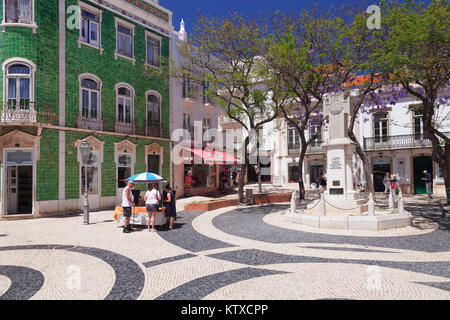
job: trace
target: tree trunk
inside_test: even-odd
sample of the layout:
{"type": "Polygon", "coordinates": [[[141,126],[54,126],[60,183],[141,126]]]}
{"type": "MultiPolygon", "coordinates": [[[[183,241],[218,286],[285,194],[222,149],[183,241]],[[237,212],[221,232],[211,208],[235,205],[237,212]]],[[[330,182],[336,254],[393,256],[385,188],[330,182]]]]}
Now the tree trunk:
{"type": "Polygon", "coordinates": [[[238,196],[239,202],[240,203],[244,203],[244,183],[245,185],[244,179],[249,163],[248,153],[249,137],[246,137],[244,144],[244,160],[242,164],[241,165],[241,172],[239,176],[238,196]]]}
{"type": "Polygon", "coordinates": [[[373,180],[372,173],[372,168],[371,168],[369,160],[359,142],[353,132],[353,130],[349,130],[348,133],[349,138],[356,144],[356,152],[361,160],[363,164],[364,176],[365,174],[366,179],[367,187],[369,194],[372,194],[374,199],[375,199],[375,193],[373,180]]]}
{"type": "Polygon", "coordinates": [[[299,181],[299,200],[304,200],[305,198],[305,192],[306,194],[305,187],[303,177],[303,165],[304,159],[306,155],[307,146],[305,146],[302,144],[301,148],[301,152],[299,158],[298,176],[300,180],[299,181]]]}

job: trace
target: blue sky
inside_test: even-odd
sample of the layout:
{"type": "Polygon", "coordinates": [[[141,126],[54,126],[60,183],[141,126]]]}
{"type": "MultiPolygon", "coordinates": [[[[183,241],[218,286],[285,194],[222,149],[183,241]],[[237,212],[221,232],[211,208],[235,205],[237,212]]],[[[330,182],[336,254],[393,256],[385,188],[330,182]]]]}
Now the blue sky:
{"type": "MultiPolygon", "coordinates": [[[[300,11],[311,7],[317,2],[321,8],[327,9],[333,6],[339,6],[341,3],[348,4],[355,2],[351,0],[262,0],[225,0],[221,1],[213,0],[160,0],[160,5],[167,8],[173,12],[173,24],[178,31],[181,19],[184,18],[188,32],[196,20],[196,16],[199,11],[209,16],[220,16],[234,9],[247,16],[251,16],[258,15],[259,12],[265,12],[276,8],[283,11],[300,11]]],[[[370,0],[368,4],[377,4],[380,0],[370,0]]]]}

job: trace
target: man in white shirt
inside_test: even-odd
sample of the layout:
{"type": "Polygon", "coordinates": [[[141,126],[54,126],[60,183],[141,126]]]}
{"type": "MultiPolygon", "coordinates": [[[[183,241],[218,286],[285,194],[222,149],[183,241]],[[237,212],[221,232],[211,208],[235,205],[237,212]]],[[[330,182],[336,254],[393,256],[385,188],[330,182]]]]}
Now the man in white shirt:
{"type": "Polygon", "coordinates": [[[123,216],[125,217],[123,233],[128,233],[132,232],[130,222],[132,212],[132,208],[135,207],[134,199],[133,195],[131,191],[134,187],[134,183],[133,181],[129,181],[127,187],[124,189],[123,194],[122,200],[123,216]]]}

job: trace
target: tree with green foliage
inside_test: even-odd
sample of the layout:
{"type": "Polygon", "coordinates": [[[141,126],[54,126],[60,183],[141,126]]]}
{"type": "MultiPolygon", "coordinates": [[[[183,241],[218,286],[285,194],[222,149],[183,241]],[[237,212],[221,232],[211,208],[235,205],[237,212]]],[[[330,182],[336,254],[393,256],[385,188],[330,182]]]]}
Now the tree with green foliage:
{"type": "Polygon", "coordinates": [[[239,176],[239,202],[243,203],[244,195],[244,177],[249,165],[249,146],[251,141],[264,125],[272,121],[278,116],[279,106],[285,104],[286,98],[273,78],[270,83],[266,81],[264,72],[266,43],[267,27],[264,22],[246,18],[234,12],[229,15],[220,19],[199,15],[198,20],[187,42],[180,47],[181,57],[181,63],[176,67],[172,66],[171,74],[182,77],[188,74],[193,82],[202,83],[206,81],[210,84],[206,93],[222,107],[226,116],[240,124],[247,134],[245,138],[241,152],[242,156],[241,172],[239,176]]]}
{"type": "Polygon", "coordinates": [[[381,5],[382,13],[382,26],[387,32],[381,47],[375,53],[382,62],[380,71],[385,77],[389,77],[394,84],[398,83],[406,93],[414,97],[421,103],[423,111],[423,128],[427,139],[431,140],[433,148],[432,158],[442,169],[449,202],[450,200],[450,137],[444,134],[435,118],[442,108],[448,108],[450,97],[450,58],[449,54],[450,42],[450,3],[445,0],[434,0],[426,6],[422,3],[409,0],[403,3],[395,1],[382,1],[381,5]]]}

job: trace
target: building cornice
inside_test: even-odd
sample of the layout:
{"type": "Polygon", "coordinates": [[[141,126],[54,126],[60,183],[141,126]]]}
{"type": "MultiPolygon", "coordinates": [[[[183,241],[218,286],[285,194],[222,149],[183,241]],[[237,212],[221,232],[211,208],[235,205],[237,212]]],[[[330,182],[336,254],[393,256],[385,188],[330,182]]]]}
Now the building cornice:
{"type": "Polygon", "coordinates": [[[150,5],[150,4],[141,0],[88,0],[88,1],[128,19],[147,28],[151,29],[164,35],[170,37],[174,29],[172,25],[172,12],[155,4],[150,5]],[[155,12],[163,12],[168,15],[166,20],[164,17],[158,17],[159,14],[155,14],[155,12]],[[150,8],[155,8],[152,13],[150,8]]]}

